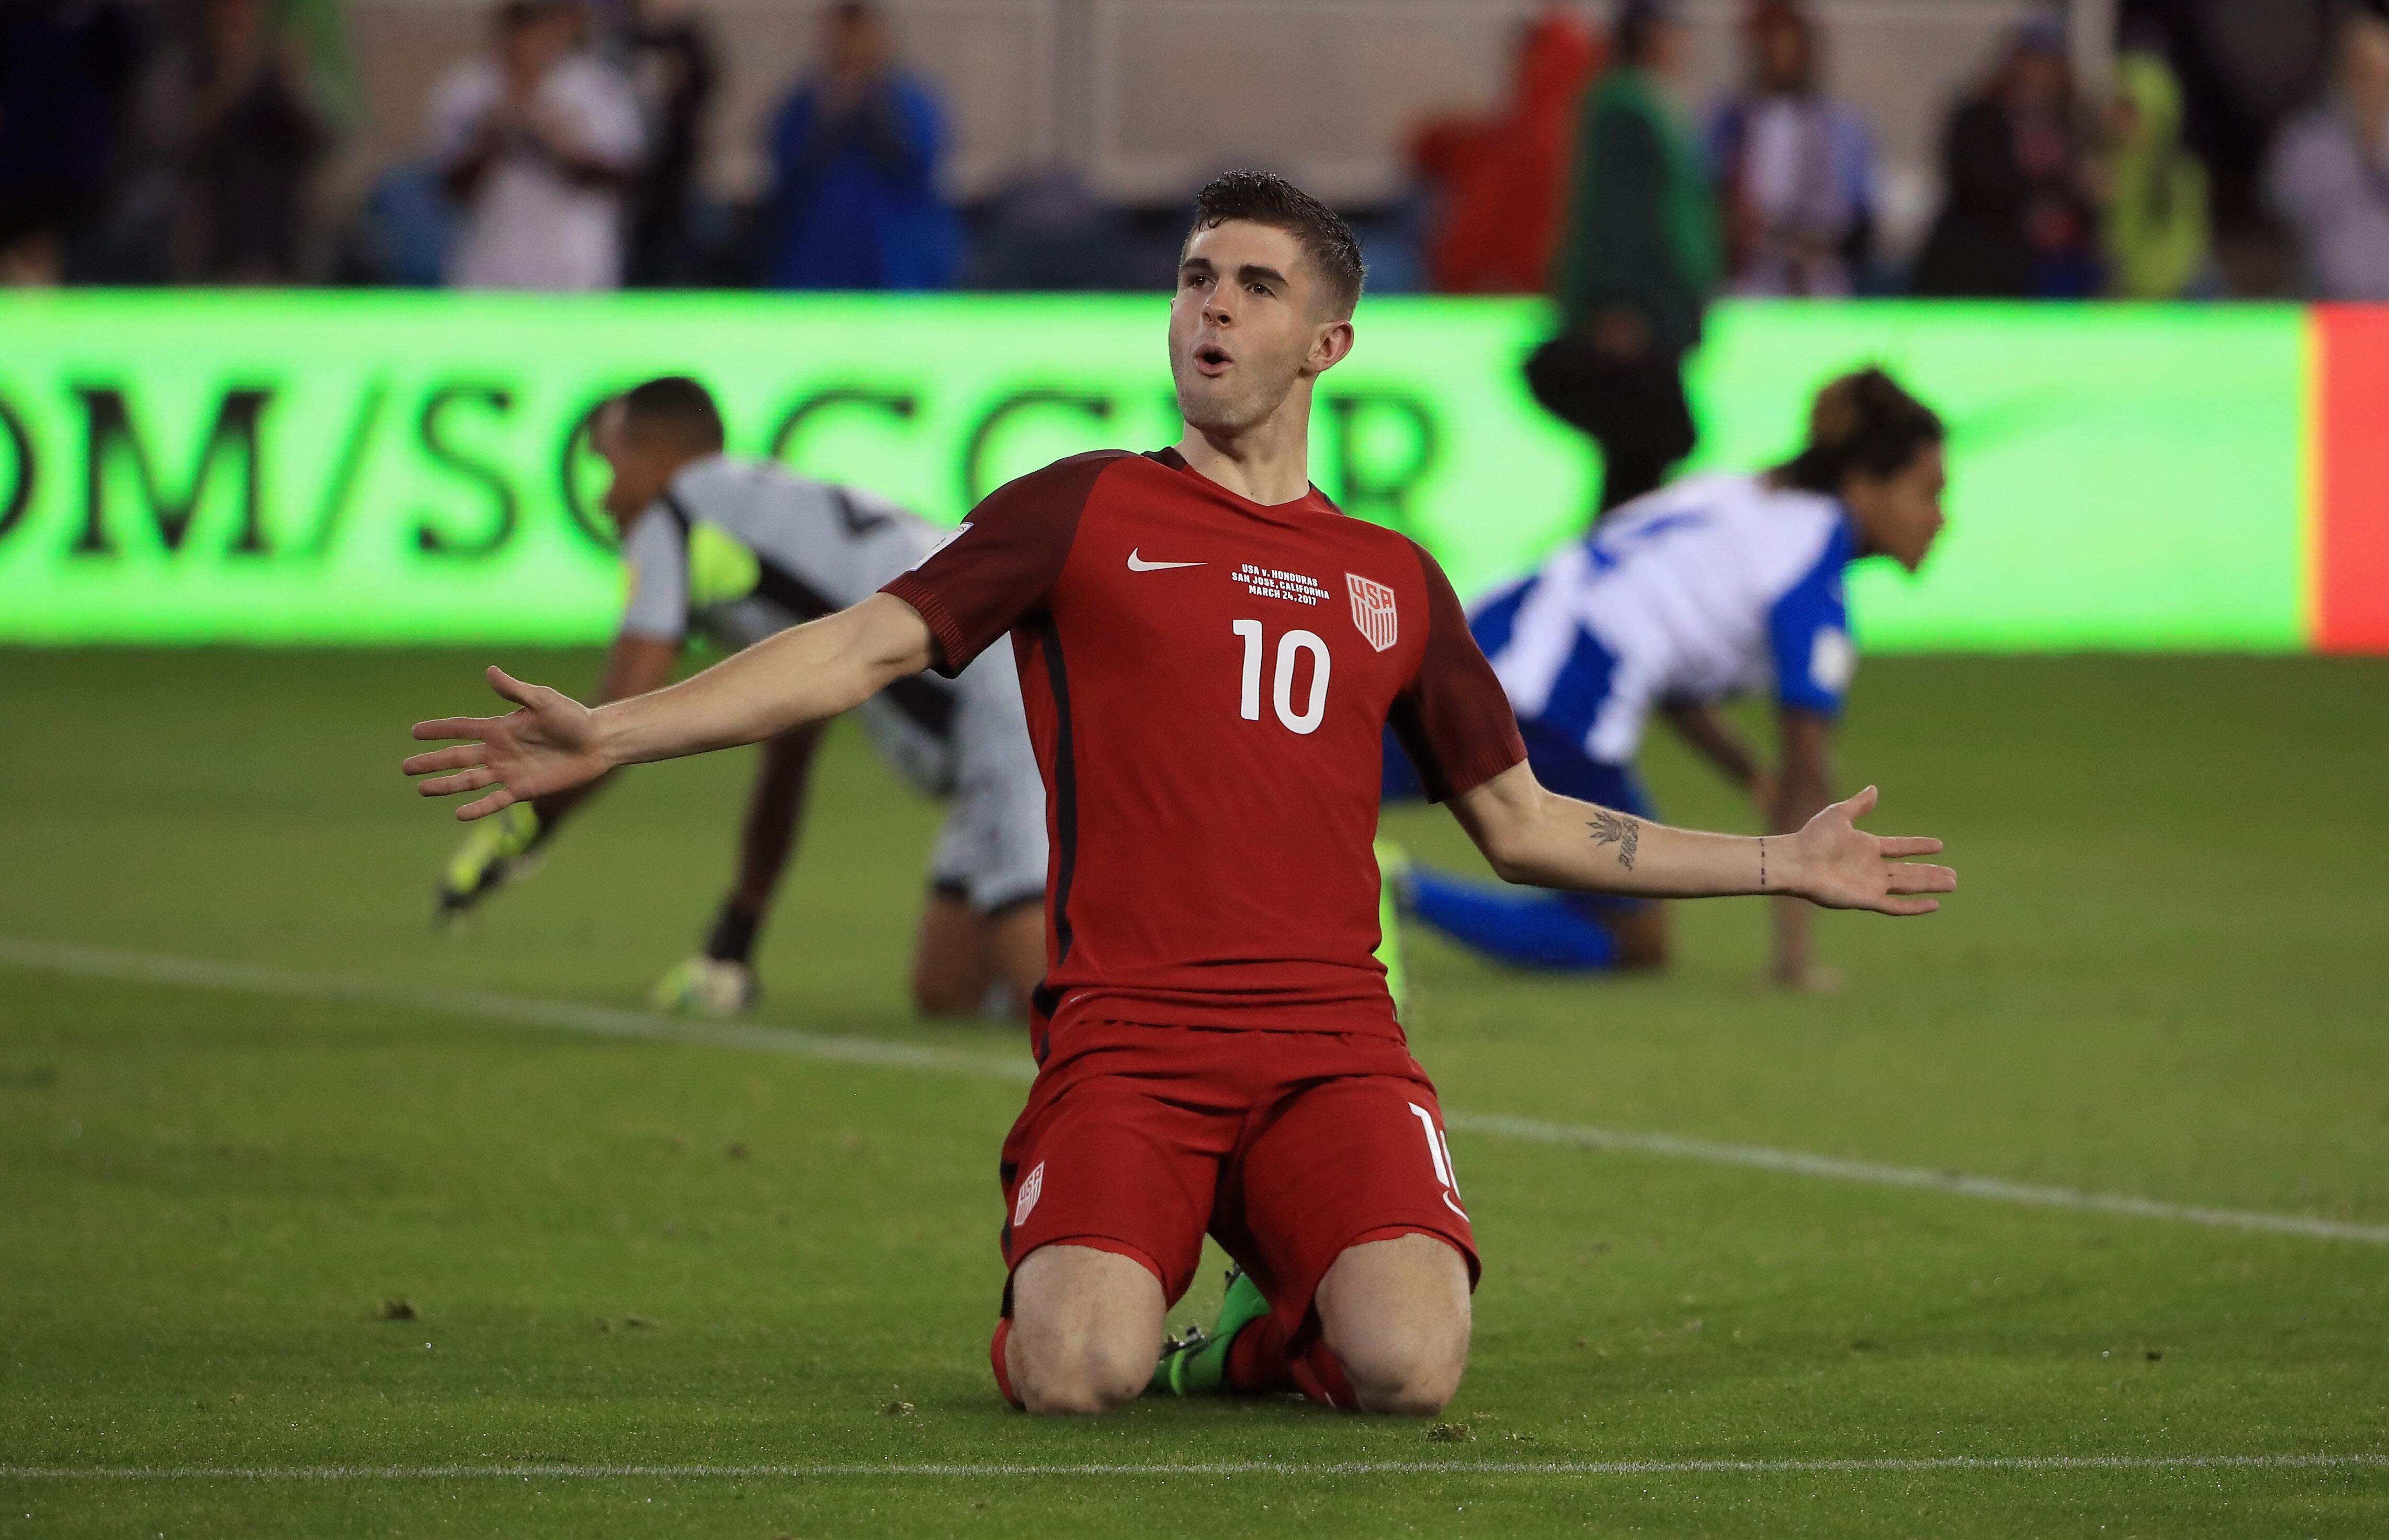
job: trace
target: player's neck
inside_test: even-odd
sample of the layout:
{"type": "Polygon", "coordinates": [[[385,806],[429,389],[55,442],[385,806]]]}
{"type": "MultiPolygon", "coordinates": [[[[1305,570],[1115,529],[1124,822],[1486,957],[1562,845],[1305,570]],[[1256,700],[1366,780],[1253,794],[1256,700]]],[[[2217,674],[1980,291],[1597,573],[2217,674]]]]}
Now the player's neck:
{"type": "Polygon", "coordinates": [[[1195,472],[1256,503],[1270,506],[1298,501],[1309,492],[1308,460],[1309,391],[1297,389],[1271,414],[1250,426],[1233,432],[1201,429],[1189,425],[1176,450],[1195,472]]]}

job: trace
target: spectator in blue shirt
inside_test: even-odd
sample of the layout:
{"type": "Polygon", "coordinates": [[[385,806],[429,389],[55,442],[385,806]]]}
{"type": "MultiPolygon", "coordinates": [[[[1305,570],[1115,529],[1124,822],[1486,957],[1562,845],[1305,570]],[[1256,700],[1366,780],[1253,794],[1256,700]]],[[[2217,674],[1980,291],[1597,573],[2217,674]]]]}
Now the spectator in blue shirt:
{"type": "Polygon", "coordinates": [[[945,138],[941,109],[926,84],[896,68],[884,18],[862,0],[844,0],[824,11],[822,67],[795,88],[773,124],[770,147],[774,171],[764,231],[764,279],[772,287],[925,290],[952,283],[961,252],[959,225],[939,197],[935,179],[945,138]]]}
{"type": "Polygon", "coordinates": [[[1815,22],[1792,0],[1769,0],[1755,11],[1748,25],[1749,81],[1744,90],[1719,103],[1708,118],[1706,146],[1723,209],[1731,286],[1742,294],[1838,296],[1850,294],[1872,229],[1872,145],[1867,123],[1853,108],[1826,95],[1820,85],[1815,22]]]}

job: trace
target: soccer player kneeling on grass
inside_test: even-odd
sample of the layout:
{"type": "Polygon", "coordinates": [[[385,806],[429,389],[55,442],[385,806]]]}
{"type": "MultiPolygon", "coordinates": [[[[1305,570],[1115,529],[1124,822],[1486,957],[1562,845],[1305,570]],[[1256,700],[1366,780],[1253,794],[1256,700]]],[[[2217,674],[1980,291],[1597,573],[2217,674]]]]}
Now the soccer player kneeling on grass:
{"type": "MultiPolygon", "coordinates": [[[[862,490],[806,480],[772,465],[725,457],[723,426],[711,396],[695,379],[674,376],[645,381],[599,411],[592,440],[613,472],[603,503],[620,528],[630,593],[600,691],[602,702],[644,694],[666,682],[692,630],[731,651],[854,605],[928,554],[943,534],[925,520],[862,490]]],[[[860,704],[860,716],[881,757],[919,788],[952,803],[937,846],[914,968],[914,1002],[926,1013],[977,1012],[992,999],[1022,1015],[1044,968],[1043,896],[1048,860],[1042,781],[1029,745],[1010,646],[1000,643],[952,681],[926,674],[897,677],[860,704]]],[[[767,737],[744,823],[738,873],[700,954],[671,969],[650,995],[658,1007],[724,1015],[747,1009],[757,994],[751,955],[760,926],[792,850],[822,722],[809,721],[767,737]]],[[[463,914],[537,858],[567,815],[596,788],[594,780],[519,801],[474,827],[441,874],[438,898],[443,916],[463,914]]]]}
{"type": "Polygon", "coordinates": [[[1337,1407],[1424,1415],[1453,1394],[1465,1364],[1477,1258],[1431,1083],[1407,1051],[1377,961],[1379,874],[1372,851],[1386,726],[1503,876],[1518,883],[1658,897],[1794,892],[1827,905],[1922,914],[1956,883],[1948,870],[1897,861],[1939,846],[1857,831],[1873,792],[1824,809],[1795,834],[1756,839],[1680,831],[1553,795],[1535,783],[1510,706],[1437,563],[1406,537],[1343,515],[1307,481],[1308,419],[1316,380],[1350,351],[1363,270],[1351,233],[1333,212],[1279,178],[1235,172],[1201,193],[1169,315],[1169,351],[1187,433],[1174,450],[1078,455],[997,490],[939,553],[851,610],[780,634],[671,689],[592,709],[491,670],[510,715],[418,723],[416,737],[472,740],[408,759],[428,795],[486,791],[459,815],[475,819],[634,763],[765,738],[833,714],[924,666],[951,674],[1010,632],[1050,802],[1049,962],[1031,1023],[1039,1076],[1002,1152],[1008,1280],[991,1351],[998,1385],[1032,1412],[1093,1412],[1119,1406],[1147,1389],[1301,1392],[1337,1407]],[[1244,1269],[1219,1333],[1163,1356],[1165,1308],[1188,1287],[1207,1228],[1244,1269]]]}
{"type": "MultiPolygon", "coordinates": [[[[1808,442],[1792,461],[1758,475],[1701,475],[1628,503],[1524,578],[1495,590],[1475,607],[1470,625],[1517,712],[1535,778],[1548,787],[1643,821],[1655,817],[1634,764],[1646,719],[1655,709],[1727,777],[1748,790],[1771,833],[1791,833],[1833,800],[1832,742],[1857,662],[1843,596],[1844,567],[1861,557],[1883,555],[1915,572],[1943,528],[1944,428],[1939,417],[1878,368],[1832,380],[1812,404],[1808,442]],[[1781,753],[1772,772],[1717,709],[1727,696],[1767,689],[1776,701],[1781,753]]],[[[1391,885],[1407,911],[1484,953],[1521,966],[1565,969],[1661,967],[1671,950],[1666,907],[1651,900],[1581,893],[1521,895],[1408,863],[1395,855],[1391,885]]],[[[1812,962],[1808,905],[1789,897],[1776,904],[1773,981],[1791,988],[1831,987],[1832,976],[1812,962]]],[[[1419,795],[1417,780],[1397,745],[1386,755],[1387,799],[1419,795]]]]}

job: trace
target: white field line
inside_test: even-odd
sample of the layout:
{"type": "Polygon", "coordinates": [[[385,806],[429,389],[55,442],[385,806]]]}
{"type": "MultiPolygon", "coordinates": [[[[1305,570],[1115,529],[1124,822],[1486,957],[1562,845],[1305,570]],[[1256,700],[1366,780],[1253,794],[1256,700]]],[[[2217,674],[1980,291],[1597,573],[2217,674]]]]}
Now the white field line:
{"type": "Polygon", "coordinates": [[[720,1022],[699,1022],[658,1014],[498,993],[338,977],[272,968],[0,937],[0,965],[111,980],[140,982],[294,999],[395,1006],[522,1025],[555,1028],[607,1037],[665,1040],[780,1052],[832,1061],[965,1074],[1029,1082],[1036,1068],[1026,1057],[990,1054],[720,1022]]]}
{"type": "Polygon", "coordinates": [[[1524,1140],[1628,1152],[1884,1186],[1906,1187],[2021,1204],[2099,1212],[2230,1228],[2251,1229],[2389,1245],[2389,1228],[2307,1216],[2186,1205],[2127,1195],[2050,1187],[1953,1172],[1892,1166],[1810,1153],[1729,1144],[1667,1134],[1616,1131],[1494,1114],[1446,1112],[1449,1129],[1524,1140]]]}
{"type": "MultiPolygon", "coordinates": [[[[829,1061],[970,1075],[1025,1083],[1034,1078],[1034,1066],[1026,1057],[937,1048],[775,1027],[698,1022],[650,1013],[500,993],[415,986],[0,936],[0,965],[119,981],[126,980],[287,998],[398,1006],[472,1018],[619,1037],[663,1040],[780,1052],[829,1061]]],[[[1450,1129],[1498,1138],[1746,1167],[1812,1177],[1923,1190],[1977,1199],[2389,1246],[2389,1228],[2297,1215],[2181,1204],[2127,1195],[2082,1190],[1676,1136],[1447,1110],[1450,1129]]]]}
{"type": "Polygon", "coordinates": [[[371,1482],[500,1480],[927,1478],[943,1479],[1090,1477],[1435,1475],[1499,1476],[1636,1476],[1704,1474],[1922,1473],[1946,1471],[2038,1472],[2389,1469],[2389,1454],[2153,1457],[1965,1457],[1826,1459],[1706,1459],[1584,1461],[1220,1461],[1172,1463],[888,1463],[759,1465],[499,1464],[481,1465],[85,1468],[0,1465],[0,1480],[371,1482]]]}

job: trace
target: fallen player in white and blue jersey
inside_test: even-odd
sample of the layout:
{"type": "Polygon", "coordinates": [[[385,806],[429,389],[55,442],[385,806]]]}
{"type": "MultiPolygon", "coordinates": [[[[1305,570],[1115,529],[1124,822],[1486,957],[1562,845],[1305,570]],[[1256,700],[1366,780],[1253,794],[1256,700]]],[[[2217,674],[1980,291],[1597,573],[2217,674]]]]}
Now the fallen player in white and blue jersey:
{"type": "MultiPolygon", "coordinates": [[[[1497,590],[1473,607],[1471,628],[1514,704],[1536,778],[1548,788],[1626,815],[1590,832],[1630,864],[1637,819],[1657,819],[1634,766],[1647,718],[1657,710],[1726,775],[1750,791],[1769,831],[1793,832],[1834,798],[1831,742],[1857,662],[1844,603],[1843,568],[1855,558],[1882,554],[1916,571],[1941,528],[1945,430],[1938,417],[1878,369],[1836,378],[1814,401],[1808,446],[1790,463],[1756,476],[1697,476],[1629,503],[1525,578],[1497,590]],[[1731,695],[1770,688],[1778,706],[1781,753],[1771,774],[1716,707],[1731,695]]],[[[1667,910],[1657,901],[1519,890],[1407,865],[1390,873],[1405,911],[1478,950],[1523,966],[1584,969],[1661,967],[1670,953],[1667,910]]],[[[1795,988],[1826,982],[1810,960],[1808,905],[1791,898],[1778,903],[1773,977],[1795,988]]],[[[1389,738],[1386,795],[1417,796],[1415,773],[1389,738]]]]}

